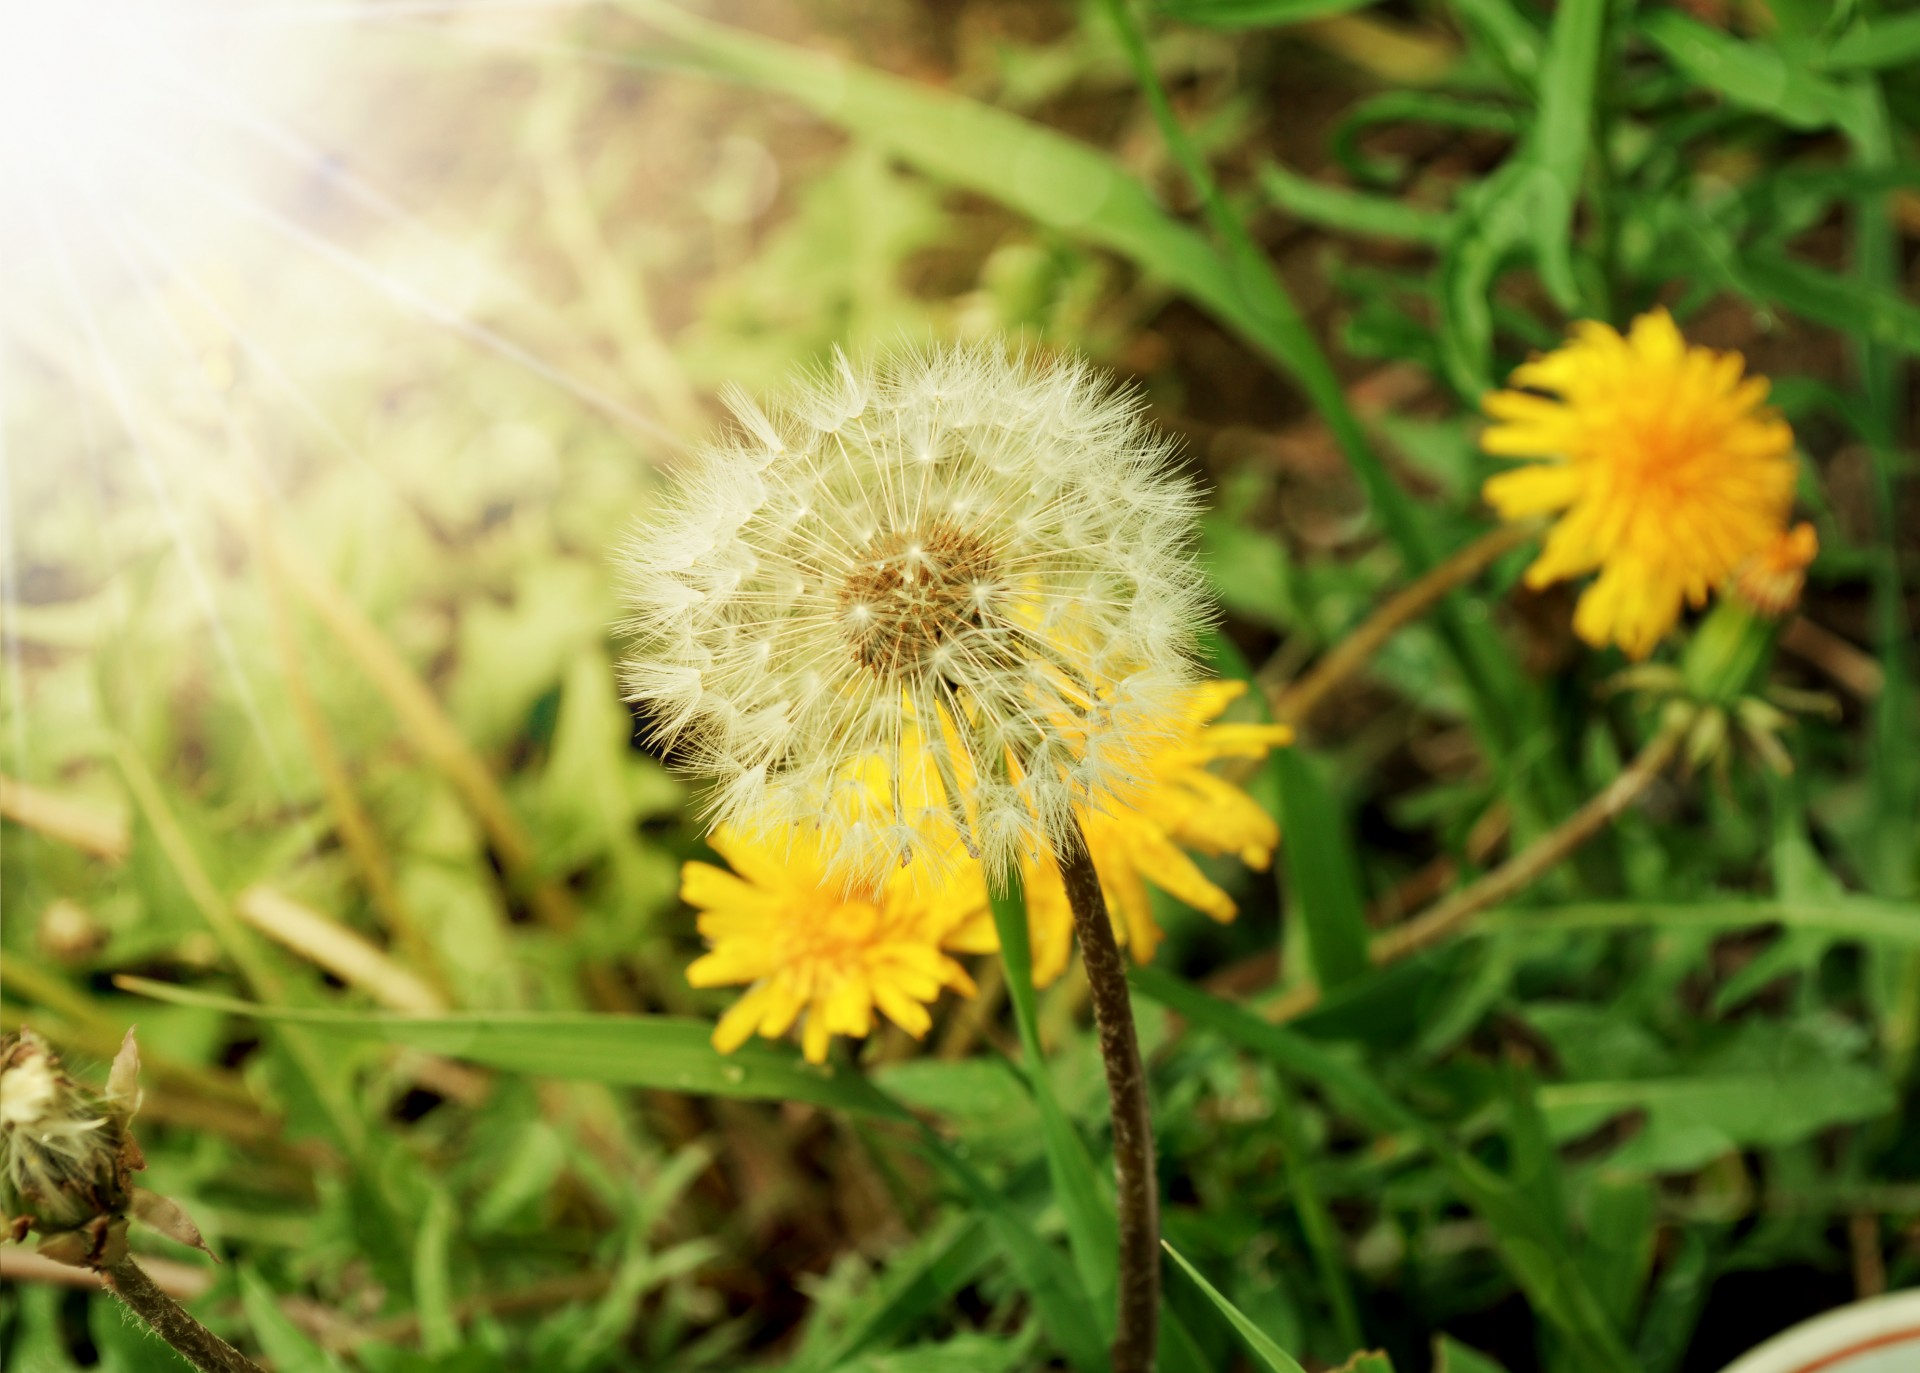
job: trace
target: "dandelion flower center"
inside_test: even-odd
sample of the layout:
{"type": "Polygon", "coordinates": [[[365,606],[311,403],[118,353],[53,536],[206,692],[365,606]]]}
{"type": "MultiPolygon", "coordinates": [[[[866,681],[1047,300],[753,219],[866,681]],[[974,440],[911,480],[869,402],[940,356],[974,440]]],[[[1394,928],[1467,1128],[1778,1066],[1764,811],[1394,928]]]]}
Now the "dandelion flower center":
{"type": "Polygon", "coordinates": [[[934,519],[923,531],[891,531],[875,536],[842,583],[839,598],[846,634],[860,662],[883,678],[923,664],[942,649],[954,647],[985,626],[998,609],[997,559],[992,545],[979,534],[946,517],[934,519]]]}

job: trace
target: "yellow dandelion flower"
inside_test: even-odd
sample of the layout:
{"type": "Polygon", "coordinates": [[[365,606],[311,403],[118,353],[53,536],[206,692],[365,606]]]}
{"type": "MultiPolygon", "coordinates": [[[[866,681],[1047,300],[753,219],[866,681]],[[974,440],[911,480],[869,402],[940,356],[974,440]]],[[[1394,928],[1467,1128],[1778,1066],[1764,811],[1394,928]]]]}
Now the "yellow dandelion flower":
{"type": "MultiPolygon", "coordinates": [[[[1152,915],[1148,883],[1219,921],[1232,921],[1238,909],[1230,896],[1210,881],[1183,849],[1214,856],[1233,854],[1257,869],[1266,869],[1281,836],[1273,819],[1241,789],[1207,769],[1222,758],[1258,759],[1292,739],[1288,726],[1251,723],[1213,723],[1246,688],[1241,681],[1211,681],[1186,690],[1178,722],[1145,760],[1141,780],[1126,788],[1107,809],[1079,817],[1121,943],[1128,945],[1138,963],[1151,960],[1163,935],[1152,915]]],[[[1036,985],[1048,985],[1065,969],[1072,943],[1072,918],[1058,868],[1047,858],[1027,869],[1027,895],[1036,985]]]]}
{"type": "Polygon", "coordinates": [[[818,835],[799,829],[779,840],[720,827],[709,841],[733,871],[698,862],[685,864],[682,879],[682,898],[699,911],[698,926],[711,950],[688,967],[688,981],[698,988],[744,984],[749,989],[718,1021],[712,1041],[721,1052],[732,1052],[755,1033],[777,1039],[802,1019],[801,1038],[806,1059],[822,1063],[834,1034],[862,1037],[872,1032],[875,1009],[918,1039],[932,1024],[927,1008],[946,987],[971,996],[975,985],[949,952],[987,952],[996,948],[984,882],[977,865],[960,865],[936,883],[922,865],[898,869],[876,885],[849,887],[843,871],[831,871],[818,835]]]}
{"type": "Polygon", "coordinates": [[[1526,579],[1532,587],[1598,572],[1576,607],[1574,631],[1596,648],[1616,643],[1632,658],[1644,658],[1679,619],[1683,602],[1696,606],[1784,528],[1795,487],[1792,430],[1766,405],[1767,379],[1746,374],[1742,355],[1689,346],[1664,309],[1637,318],[1624,336],[1602,322],[1581,321],[1568,343],[1517,368],[1510,381],[1523,389],[1492,392],[1482,403],[1492,423],[1481,442],[1491,455],[1541,460],[1488,480],[1483,495],[1504,519],[1559,515],[1526,579]]]}
{"type": "Polygon", "coordinates": [[[1770,618],[1780,618],[1797,607],[1804,587],[1806,570],[1818,553],[1818,538],[1813,526],[1803,522],[1779,535],[1746,560],[1736,571],[1733,583],[1734,597],[1759,613],[1770,618]]]}

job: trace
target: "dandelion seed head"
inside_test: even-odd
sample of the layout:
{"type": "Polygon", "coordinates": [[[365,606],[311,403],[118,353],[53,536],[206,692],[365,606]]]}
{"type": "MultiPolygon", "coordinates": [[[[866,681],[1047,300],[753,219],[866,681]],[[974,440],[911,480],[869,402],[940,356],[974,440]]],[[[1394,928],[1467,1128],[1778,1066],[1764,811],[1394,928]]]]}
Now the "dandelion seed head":
{"type": "Polygon", "coordinates": [[[737,430],[680,475],[662,508],[633,535],[623,557],[635,645],[625,669],[629,694],[649,708],[656,734],[710,781],[710,816],[746,833],[810,826],[836,865],[863,881],[906,859],[975,852],[997,876],[1064,837],[1075,804],[1096,811],[1130,785],[1179,714],[1179,694],[1192,679],[1194,635],[1210,614],[1191,552],[1196,493],[1174,470],[1172,444],[1146,424],[1137,401],[1083,363],[982,347],[910,353],[861,367],[838,355],[825,373],[766,403],[730,393],[737,430]]]}

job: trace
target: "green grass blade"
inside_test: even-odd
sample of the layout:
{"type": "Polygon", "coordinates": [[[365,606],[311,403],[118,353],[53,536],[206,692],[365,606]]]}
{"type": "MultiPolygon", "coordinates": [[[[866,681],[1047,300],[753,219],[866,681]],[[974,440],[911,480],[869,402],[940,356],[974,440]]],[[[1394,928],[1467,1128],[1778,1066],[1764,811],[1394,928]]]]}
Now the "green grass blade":
{"type": "Polygon", "coordinates": [[[1129,978],[1137,990],[1188,1020],[1270,1060],[1284,1070],[1312,1080],[1371,1128],[1415,1136],[1441,1162],[1464,1200],[1487,1222],[1508,1272],[1542,1316],[1561,1331],[1578,1367],[1591,1373],[1633,1373],[1633,1360],[1557,1231],[1512,1184],[1454,1146],[1442,1131],[1398,1102],[1361,1067],[1297,1035],[1208,994],[1158,969],[1135,969],[1129,978]]]}
{"type": "Polygon", "coordinates": [[[1456,0],[1454,8],[1468,30],[1480,36],[1492,59],[1522,90],[1531,90],[1538,79],[1545,44],[1541,33],[1532,21],[1506,0],[1456,0]]]}
{"type": "Polygon", "coordinates": [[[1218,29],[1233,30],[1286,26],[1349,12],[1372,5],[1377,0],[1161,0],[1154,8],[1161,18],[1218,29]]]}
{"type": "Polygon", "coordinates": [[[1504,1369],[1495,1361],[1445,1335],[1435,1338],[1433,1373],[1505,1373],[1504,1369]]]}
{"type": "Polygon", "coordinates": [[[711,1047],[709,1022],[684,1017],[491,1012],[429,1017],[415,1017],[347,1010],[267,1006],[128,976],[118,981],[125,989],[163,1001],[311,1028],[313,1032],[414,1048],[510,1072],[742,1099],[789,1100],[898,1120],[912,1120],[909,1112],[857,1073],[832,1065],[812,1065],[784,1046],[753,1042],[726,1056],[711,1047]]]}
{"type": "Polygon", "coordinates": [[[1920,904],[1847,896],[1815,901],[1772,901],[1736,899],[1708,902],[1630,902],[1569,904],[1531,908],[1504,908],[1486,912],[1472,933],[1483,937],[1536,932],[1553,938],[1563,931],[1588,930],[1683,929],[1738,930],[1770,925],[1829,934],[1835,937],[1908,948],[1920,948],[1920,904]]]}
{"type": "Polygon", "coordinates": [[[345,1373],[342,1364],[310,1339],[282,1312],[274,1289],[251,1266],[243,1266],[237,1274],[242,1307],[260,1350],[279,1373],[345,1373]]]}
{"type": "Polygon", "coordinates": [[[1163,1241],[1162,1246],[1175,1262],[1201,1290],[1240,1335],[1250,1351],[1261,1364],[1273,1373],[1305,1373],[1304,1368],[1273,1341],[1215,1287],[1182,1255],[1169,1243],[1163,1241]]]}
{"type": "Polygon", "coordinates": [[[1051,1183],[1065,1219],[1071,1251],[1088,1296],[1107,1334],[1116,1310],[1118,1233],[1113,1204],[1103,1192],[1082,1138],[1060,1104],[1048,1074],[1038,1032],[1038,1007],[1032,982],[1027,911],[1017,872],[1010,877],[1008,888],[992,893],[991,904],[1006,969],[1007,982],[1026,1061],[1026,1077],[1038,1108],[1051,1183]]]}
{"type": "Polygon", "coordinates": [[[1097,1316],[1066,1257],[1043,1241],[1026,1218],[993,1186],[930,1130],[921,1130],[920,1143],[927,1158],[962,1192],[977,1214],[984,1216],[996,1235],[1050,1338],[1079,1373],[1099,1373],[1108,1365],[1104,1337],[1097,1316]]]}
{"type": "Polygon", "coordinates": [[[1858,22],[1832,44],[1818,64],[1830,71],[1857,71],[1880,70],[1920,61],[1920,10],[1910,10],[1902,14],[1876,17],[1869,21],[1858,22]]]}
{"type": "Polygon", "coordinates": [[[1271,203],[1301,220],[1353,236],[1417,243],[1436,246],[1446,239],[1452,223],[1448,213],[1320,182],[1270,162],[1260,169],[1260,186],[1271,203]]]}
{"type": "Polygon", "coordinates": [[[1323,989],[1331,990],[1359,978],[1370,970],[1369,943],[1357,860],[1353,852],[1345,817],[1312,764],[1297,747],[1276,752],[1271,764],[1278,772],[1282,802],[1283,856],[1291,913],[1303,920],[1314,977],[1323,989]]]}
{"type": "Polygon", "coordinates": [[[1527,155],[1532,168],[1534,213],[1531,219],[1535,253],[1546,283],[1562,310],[1576,309],[1580,295],[1572,267],[1573,213],[1579,198],[1587,149],[1592,139],[1595,95],[1608,0],[1565,0],[1556,8],[1539,79],[1538,123],[1527,155]]]}
{"type": "Polygon", "coordinates": [[[1274,1080],[1272,1118],[1280,1140],[1283,1172],[1334,1319],[1335,1330],[1345,1347],[1358,1347],[1364,1342],[1357,1306],[1338,1233],[1309,1164],[1310,1145],[1288,1086],[1276,1076],[1274,1080]]]}
{"type": "Polygon", "coordinates": [[[1735,104],[1798,129],[1812,130],[1840,123],[1846,118],[1853,101],[1839,85],[1793,63],[1776,47],[1744,41],[1669,8],[1645,13],[1639,24],[1640,32],[1686,76],[1735,104]]]}
{"type": "Polygon", "coordinates": [[[908,1259],[892,1255],[882,1280],[884,1295],[878,1306],[852,1322],[817,1353],[797,1359],[786,1373],[829,1373],[874,1346],[884,1346],[906,1335],[939,1306],[975,1278],[993,1256],[992,1237],[987,1224],[978,1218],[949,1218],[941,1231],[916,1242],[908,1259]]]}

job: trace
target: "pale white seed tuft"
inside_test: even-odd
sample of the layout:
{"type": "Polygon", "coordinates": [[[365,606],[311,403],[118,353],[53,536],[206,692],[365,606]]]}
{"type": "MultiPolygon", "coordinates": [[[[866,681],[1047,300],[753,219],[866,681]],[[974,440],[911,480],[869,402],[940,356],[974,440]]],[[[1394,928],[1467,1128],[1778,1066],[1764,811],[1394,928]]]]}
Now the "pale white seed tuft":
{"type": "Polygon", "coordinates": [[[823,831],[826,851],[853,877],[875,879],[890,865],[972,852],[995,877],[1063,841],[1074,806],[1099,810],[1140,781],[1146,756],[1165,738],[1193,669],[1194,636],[1210,614],[1191,551],[1197,494],[1173,469],[1172,444],[1145,423],[1137,400],[1083,362],[983,347],[903,354],[862,368],[837,353],[828,372],[767,403],[729,394],[739,430],[679,474],[661,507],[635,531],[622,554],[634,647],[624,669],[629,696],[647,707],[655,735],[709,781],[710,818],[758,836],[797,826],[823,831]]]}

